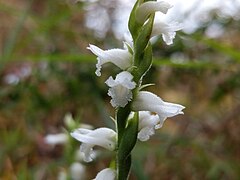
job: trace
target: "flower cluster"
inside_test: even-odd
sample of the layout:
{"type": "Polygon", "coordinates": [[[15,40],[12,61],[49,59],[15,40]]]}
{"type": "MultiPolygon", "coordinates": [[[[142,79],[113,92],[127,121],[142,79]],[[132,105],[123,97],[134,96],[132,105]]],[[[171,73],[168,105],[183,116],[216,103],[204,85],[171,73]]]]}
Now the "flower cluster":
{"type": "Polygon", "coordinates": [[[70,135],[82,143],[80,149],[84,154],[84,159],[87,163],[93,160],[93,148],[96,144],[109,150],[117,152],[117,165],[116,169],[108,168],[101,171],[96,177],[97,180],[104,179],[111,180],[115,178],[119,179],[127,178],[129,174],[120,168],[123,166],[129,166],[120,163],[129,163],[127,160],[132,149],[135,145],[137,139],[144,141],[148,140],[155,132],[155,130],[161,128],[164,122],[168,117],[172,117],[183,113],[184,106],[177,104],[163,101],[160,97],[150,92],[141,90],[148,85],[142,85],[142,78],[150,68],[152,63],[151,37],[162,35],[163,41],[168,45],[172,44],[177,31],[181,29],[181,25],[176,22],[167,22],[155,20],[155,12],[159,12],[166,14],[172,6],[168,2],[162,1],[143,1],[137,0],[137,1],[131,13],[129,21],[129,29],[131,37],[126,38],[123,49],[117,49],[103,50],[96,46],[90,44],[88,48],[91,52],[97,56],[96,75],[101,77],[101,70],[103,65],[107,63],[111,63],[120,68],[121,72],[115,76],[115,80],[111,75],[105,82],[109,87],[108,94],[111,98],[110,104],[116,109],[116,116],[115,120],[116,126],[116,132],[111,129],[103,127],[92,130],[80,128],[71,133],[70,135]],[[128,148],[124,145],[128,143],[128,148]],[[126,174],[121,176],[121,173],[126,174]]]}

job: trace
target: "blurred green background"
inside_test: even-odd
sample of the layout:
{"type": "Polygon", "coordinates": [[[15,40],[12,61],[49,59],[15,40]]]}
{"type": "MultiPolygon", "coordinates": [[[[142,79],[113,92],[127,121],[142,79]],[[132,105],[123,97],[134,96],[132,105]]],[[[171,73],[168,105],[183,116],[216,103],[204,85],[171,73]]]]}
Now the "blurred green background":
{"type": "MultiPolygon", "coordinates": [[[[60,171],[65,171],[70,178],[69,166],[75,161],[73,153],[81,144],[71,139],[67,145],[48,146],[44,141],[44,137],[48,134],[72,131],[66,128],[63,121],[65,114],[71,113],[78,122],[90,124],[96,127],[113,126],[109,116],[114,116],[114,110],[109,104],[110,99],[107,95],[107,88],[104,82],[108,76],[119,73],[119,69],[110,65],[104,66],[103,75],[99,78],[94,75],[96,59],[86,48],[90,42],[104,49],[117,47],[121,48],[123,42],[114,35],[115,22],[113,16],[117,1],[111,1],[107,3],[103,0],[91,2],[80,2],[76,4],[71,1],[48,0],[44,1],[32,0],[0,0],[0,99],[0,179],[6,180],[10,179],[58,179],[60,171]],[[86,25],[86,19],[89,11],[100,7],[108,16],[108,28],[103,31],[99,32],[86,25]]],[[[133,169],[130,179],[148,180],[171,179],[240,179],[240,33],[240,18],[224,17],[219,15],[216,9],[211,12],[211,18],[200,25],[196,31],[190,34],[179,32],[175,38],[173,46],[166,46],[160,37],[154,44],[154,60],[153,67],[143,81],[157,84],[147,89],[162,97],[166,101],[178,103],[186,106],[185,115],[172,118],[167,120],[162,128],[148,142],[138,142],[133,153],[133,169]],[[217,23],[224,31],[220,36],[212,38],[206,35],[212,22],[217,23]]],[[[96,173],[110,164],[112,154],[103,151],[104,155],[99,157],[92,163],[88,164],[82,163],[86,168],[85,179],[95,178],[96,173]]],[[[96,25],[97,30],[101,23],[96,25]]]]}

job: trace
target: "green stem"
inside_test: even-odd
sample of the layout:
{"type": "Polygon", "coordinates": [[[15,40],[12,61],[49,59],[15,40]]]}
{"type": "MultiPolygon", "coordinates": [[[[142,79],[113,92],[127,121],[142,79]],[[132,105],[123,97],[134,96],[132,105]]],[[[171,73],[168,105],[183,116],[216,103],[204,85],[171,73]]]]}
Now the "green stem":
{"type": "Polygon", "coordinates": [[[130,105],[125,107],[128,108],[124,110],[118,111],[117,116],[120,119],[117,119],[118,123],[121,126],[118,126],[118,136],[119,134],[118,143],[118,148],[116,156],[117,178],[117,180],[127,180],[130,172],[131,166],[131,152],[135,145],[137,140],[138,126],[138,113],[135,113],[134,117],[131,119],[127,121],[130,111],[130,105]],[[124,129],[122,124],[125,124],[124,129]],[[120,120],[124,120],[121,123],[120,120]],[[127,124],[128,122],[127,127],[126,126],[126,122],[127,124]],[[125,119],[122,118],[125,117],[125,119]]]}
{"type": "Polygon", "coordinates": [[[117,125],[118,141],[118,145],[119,147],[124,131],[125,130],[128,117],[131,111],[130,106],[131,106],[129,102],[124,108],[119,108],[116,114],[117,125]]]}

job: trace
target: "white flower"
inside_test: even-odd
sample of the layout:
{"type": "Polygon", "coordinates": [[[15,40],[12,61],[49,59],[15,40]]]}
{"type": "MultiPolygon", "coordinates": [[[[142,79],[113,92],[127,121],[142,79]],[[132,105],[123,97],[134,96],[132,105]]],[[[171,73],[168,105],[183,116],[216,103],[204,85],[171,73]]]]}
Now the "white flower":
{"type": "Polygon", "coordinates": [[[74,180],[84,180],[85,178],[85,166],[78,162],[75,162],[71,164],[70,169],[71,179],[74,180]]]}
{"type": "Polygon", "coordinates": [[[112,97],[111,102],[112,106],[115,107],[125,107],[128,102],[132,100],[132,94],[131,90],[135,88],[136,86],[136,84],[133,80],[132,82],[133,77],[129,72],[125,71],[123,71],[117,75],[115,81],[112,77],[112,76],[108,78],[106,82],[105,82],[110,88],[108,91],[108,95],[112,97]]]}
{"type": "Polygon", "coordinates": [[[105,168],[107,169],[104,169],[98,173],[95,179],[93,180],[114,180],[116,176],[116,171],[110,168],[105,168]]]}
{"type": "Polygon", "coordinates": [[[84,161],[89,162],[93,160],[94,153],[93,152],[93,147],[96,145],[103,147],[109,150],[114,150],[116,146],[116,132],[111,129],[107,128],[100,128],[93,130],[92,130],[80,128],[71,133],[71,136],[81,142],[82,142],[80,149],[84,154],[84,161]]]}
{"type": "Polygon", "coordinates": [[[138,131],[139,129],[138,135],[138,139],[141,141],[147,141],[154,133],[155,135],[155,129],[158,129],[159,127],[160,126],[156,125],[160,123],[160,119],[159,119],[158,115],[154,115],[152,114],[148,111],[140,111],[139,114],[139,122],[138,131]]]}
{"type": "Polygon", "coordinates": [[[136,12],[136,18],[138,22],[142,23],[146,22],[145,21],[151,13],[156,13],[154,12],[159,11],[165,14],[167,13],[168,9],[172,8],[173,6],[167,2],[163,1],[156,2],[154,1],[149,1],[144,3],[139,6],[136,12]]]}
{"type": "Polygon", "coordinates": [[[63,144],[67,143],[68,139],[68,136],[67,135],[63,133],[58,133],[60,134],[48,134],[47,137],[46,135],[44,139],[47,144],[54,146],[58,144],[63,144]]]}
{"type": "Polygon", "coordinates": [[[91,45],[90,43],[89,47],[86,48],[92,51],[91,52],[97,56],[98,56],[97,59],[98,61],[96,65],[97,70],[95,72],[97,76],[100,76],[101,74],[101,68],[103,64],[110,62],[114,64],[120,68],[120,69],[125,70],[131,66],[132,64],[132,56],[128,51],[127,49],[117,49],[103,50],[94,45],[91,45]]]}
{"type": "Polygon", "coordinates": [[[133,102],[132,107],[134,111],[148,111],[157,113],[159,117],[160,122],[159,123],[155,128],[161,128],[166,118],[175,116],[176,115],[180,114],[184,114],[182,110],[185,108],[185,107],[179,104],[170,103],[168,102],[164,102],[161,98],[154,94],[150,92],[144,91],[140,91],[136,97],[133,102]]]}
{"type": "Polygon", "coordinates": [[[168,23],[162,20],[158,20],[154,21],[151,37],[159,35],[162,35],[162,37],[164,41],[167,45],[171,45],[173,42],[174,37],[175,39],[176,31],[182,30],[182,25],[180,23],[176,22],[170,22],[168,23]]]}
{"type": "MultiPolygon", "coordinates": [[[[139,119],[138,132],[138,136],[137,136],[140,141],[147,141],[150,137],[151,136],[155,134],[155,129],[159,129],[160,128],[158,124],[160,123],[160,119],[159,119],[158,115],[154,115],[150,113],[152,112],[146,111],[139,111],[139,119]]],[[[133,118],[134,114],[134,112],[131,112],[128,118],[129,119],[133,118]]]]}

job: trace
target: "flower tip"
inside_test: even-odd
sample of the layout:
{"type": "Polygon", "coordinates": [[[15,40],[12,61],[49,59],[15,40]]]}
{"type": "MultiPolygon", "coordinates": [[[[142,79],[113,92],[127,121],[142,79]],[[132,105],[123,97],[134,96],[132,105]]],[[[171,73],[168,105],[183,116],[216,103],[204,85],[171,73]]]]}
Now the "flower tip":
{"type": "Polygon", "coordinates": [[[101,73],[99,69],[98,68],[95,72],[95,73],[99,78],[101,75],[101,73]]]}
{"type": "Polygon", "coordinates": [[[89,45],[89,46],[85,48],[87,49],[91,51],[92,51],[92,49],[94,45],[90,44],[89,45]]]}

